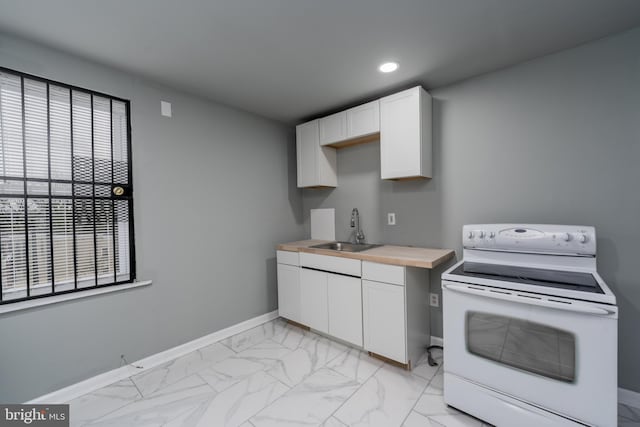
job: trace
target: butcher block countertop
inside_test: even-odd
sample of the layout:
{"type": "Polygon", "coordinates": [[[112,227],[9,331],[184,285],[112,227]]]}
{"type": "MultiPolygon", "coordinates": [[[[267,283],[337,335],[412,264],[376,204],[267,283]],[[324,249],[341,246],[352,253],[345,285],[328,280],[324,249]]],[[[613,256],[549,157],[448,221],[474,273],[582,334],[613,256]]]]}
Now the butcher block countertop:
{"type": "Polygon", "coordinates": [[[380,263],[424,268],[431,269],[441,264],[450,259],[454,256],[454,250],[388,245],[384,245],[360,252],[345,252],[327,249],[323,249],[311,248],[311,246],[332,242],[324,240],[306,240],[281,244],[277,246],[278,250],[294,252],[303,252],[362,260],[380,263]]]}

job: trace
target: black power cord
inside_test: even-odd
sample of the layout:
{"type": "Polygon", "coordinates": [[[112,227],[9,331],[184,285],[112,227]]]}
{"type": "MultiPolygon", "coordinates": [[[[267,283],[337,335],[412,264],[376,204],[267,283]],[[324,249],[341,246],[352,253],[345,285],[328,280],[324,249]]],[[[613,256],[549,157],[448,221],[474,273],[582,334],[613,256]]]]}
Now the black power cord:
{"type": "Polygon", "coordinates": [[[443,350],[443,347],[439,345],[430,345],[432,346],[428,346],[426,350],[427,352],[428,360],[428,364],[431,366],[437,366],[438,364],[434,358],[432,357],[431,352],[432,349],[439,349],[443,350]]]}

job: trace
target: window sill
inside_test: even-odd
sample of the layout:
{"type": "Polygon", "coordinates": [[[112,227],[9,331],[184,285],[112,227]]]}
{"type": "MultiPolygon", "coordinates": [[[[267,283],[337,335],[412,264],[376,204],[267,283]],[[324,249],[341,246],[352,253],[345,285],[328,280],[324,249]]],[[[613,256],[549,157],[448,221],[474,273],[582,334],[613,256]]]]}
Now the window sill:
{"type": "Polygon", "coordinates": [[[108,293],[117,292],[129,289],[147,286],[152,284],[151,280],[141,281],[119,285],[87,290],[48,297],[41,298],[9,304],[0,305],[0,315],[11,312],[26,310],[32,308],[54,304],[66,301],[74,300],[108,293]]]}

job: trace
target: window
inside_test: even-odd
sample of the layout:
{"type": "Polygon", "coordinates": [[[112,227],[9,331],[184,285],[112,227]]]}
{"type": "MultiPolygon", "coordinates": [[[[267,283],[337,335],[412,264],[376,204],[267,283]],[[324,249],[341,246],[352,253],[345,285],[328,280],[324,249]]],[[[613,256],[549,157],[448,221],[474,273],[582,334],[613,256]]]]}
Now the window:
{"type": "Polygon", "coordinates": [[[132,197],[129,101],[87,90],[0,68],[0,281],[1,287],[0,304],[131,282],[135,279],[135,263],[133,239],[133,201],[132,197]]]}

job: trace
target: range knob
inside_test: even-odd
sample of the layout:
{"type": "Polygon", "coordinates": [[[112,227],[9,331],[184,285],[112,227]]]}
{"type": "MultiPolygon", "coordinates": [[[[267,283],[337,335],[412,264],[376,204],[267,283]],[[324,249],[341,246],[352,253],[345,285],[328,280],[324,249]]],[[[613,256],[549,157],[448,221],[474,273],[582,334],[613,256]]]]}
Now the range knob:
{"type": "Polygon", "coordinates": [[[570,241],[572,237],[571,234],[567,233],[562,233],[562,235],[561,235],[563,240],[567,242],[569,242],[570,241]]]}
{"type": "Polygon", "coordinates": [[[473,231],[469,231],[468,234],[468,238],[471,239],[474,237],[474,233],[473,231]]]}
{"type": "Polygon", "coordinates": [[[491,239],[495,238],[495,232],[491,231],[489,234],[489,238],[491,239]]]}
{"type": "Polygon", "coordinates": [[[588,240],[588,236],[584,234],[580,234],[578,238],[579,242],[583,244],[587,242],[588,240]]]}
{"type": "Polygon", "coordinates": [[[478,232],[478,237],[482,239],[483,238],[485,237],[485,231],[481,230],[479,231],[478,232]]]}

